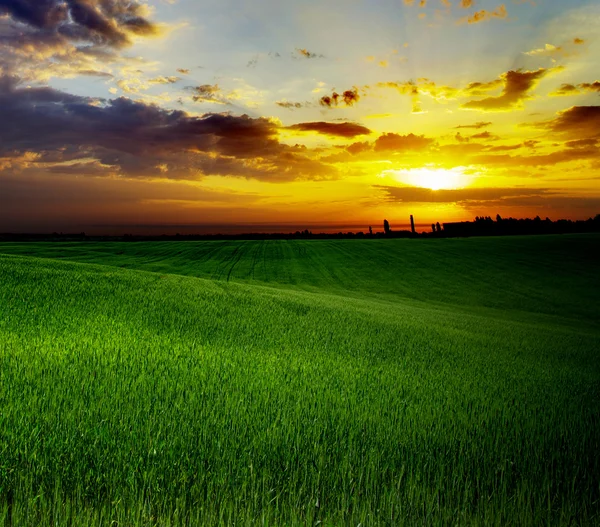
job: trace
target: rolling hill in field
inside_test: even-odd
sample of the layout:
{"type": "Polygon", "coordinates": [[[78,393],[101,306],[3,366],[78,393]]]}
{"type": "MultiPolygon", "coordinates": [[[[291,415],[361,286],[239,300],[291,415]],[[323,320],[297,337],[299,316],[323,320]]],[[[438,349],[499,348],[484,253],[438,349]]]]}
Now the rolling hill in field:
{"type": "Polygon", "coordinates": [[[205,278],[214,280],[243,282],[318,292],[329,292],[349,296],[383,296],[391,300],[410,299],[454,305],[458,307],[486,307],[543,313],[594,320],[600,319],[600,304],[597,300],[599,285],[600,235],[553,236],[424,240],[297,240],[174,242],[142,242],[0,243],[0,253],[41,257],[205,278]]]}
{"type": "Polygon", "coordinates": [[[600,438],[600,275],[598,235],[459,240],[384,240],[85,243],[0,243],[0,524],[108,525],[269,524],[395,525],[400,524],[593,524],[600,518],[599,462],[600,438]]]}

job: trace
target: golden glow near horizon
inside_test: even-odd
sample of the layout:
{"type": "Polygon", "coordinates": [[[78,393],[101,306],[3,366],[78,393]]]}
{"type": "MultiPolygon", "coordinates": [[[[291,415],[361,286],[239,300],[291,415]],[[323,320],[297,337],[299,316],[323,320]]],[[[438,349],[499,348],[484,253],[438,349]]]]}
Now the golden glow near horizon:
{"type": "Polygon", "coordinates": [[[401,183],[417,187],[421,187],[433,190],[448,189],[458,189],[467,187],[470,183],[472,178],[464,174],[461,167],[449,169],[430,167],[422,167],[403,170],[385,170],[381,175],[382,177],[389,176],[393,176],[401,183]]]}
{"type": "Polygon", "coordinates": [[[0,231],[70,230],[95,232],[144,229],[159,232],[162,225],[241,224],[378,224],[385,218],[404,225],[410,213],[421,223],[470,219],[477,215],[584,219],[600,212],[600,37],[600,6],[595,0],[504,2],[498,0],[398,2],[382,3],[308,0],[298,3],[228,0],[211,3],[115,0],[113,8],[98,0],[85,3],[95,17],[63,17],[59,0],[49,0],[23,12],[9,2],[0,12],[0,231]]]}

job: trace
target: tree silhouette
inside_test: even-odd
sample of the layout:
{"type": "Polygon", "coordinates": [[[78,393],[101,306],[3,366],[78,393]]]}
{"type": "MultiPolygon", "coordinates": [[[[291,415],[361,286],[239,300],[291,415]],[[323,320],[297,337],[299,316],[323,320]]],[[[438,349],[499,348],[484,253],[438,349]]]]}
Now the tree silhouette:
{"type": "Polygon", "coordinates": [[[389,234],[391,231],[389,223],[387,219],[384,219],[383,225],[384,227],[384,231],[386,235],[390,235],[389,234]]]}
{"type": "Polygon", "coordinates": [[[436,223],[436,228],[438,233],[441,233],[441,226],[439,222],[436,223]]]}
{"type": "Polygon", "coordinates": [[[369,235],[372,235],[373,233],[372,228],[373,227],[369,226],[369,235]]]}
{"type": "Polygon", "coordinates": [[[433,222],[431,225],[432,229],[432,232],[435,233],[436,231],[436,226],[433,222]]]}

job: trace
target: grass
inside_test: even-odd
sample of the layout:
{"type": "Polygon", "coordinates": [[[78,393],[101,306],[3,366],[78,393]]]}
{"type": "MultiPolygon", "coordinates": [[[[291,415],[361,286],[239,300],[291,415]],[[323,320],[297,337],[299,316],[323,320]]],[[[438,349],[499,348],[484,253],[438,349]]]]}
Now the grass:
{"type": "Polygon", "coordinates": [[[0,525],[11,525],[353,525],[594,525],[600,521],[600,363],[598,235],[460,240],[415,240],[0,244],[0,525]]]}

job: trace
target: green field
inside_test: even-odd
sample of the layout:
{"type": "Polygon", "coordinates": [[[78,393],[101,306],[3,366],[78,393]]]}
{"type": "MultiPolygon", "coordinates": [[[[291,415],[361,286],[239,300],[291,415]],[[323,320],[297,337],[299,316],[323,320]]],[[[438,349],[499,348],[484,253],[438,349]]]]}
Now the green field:
{"type": "Polygon", "coordinates": [[[600,235],[521,237],[517,238],[275,241],[0,243],[0,525],[480,525],[598,525],[600,516],[600,235]]]}

